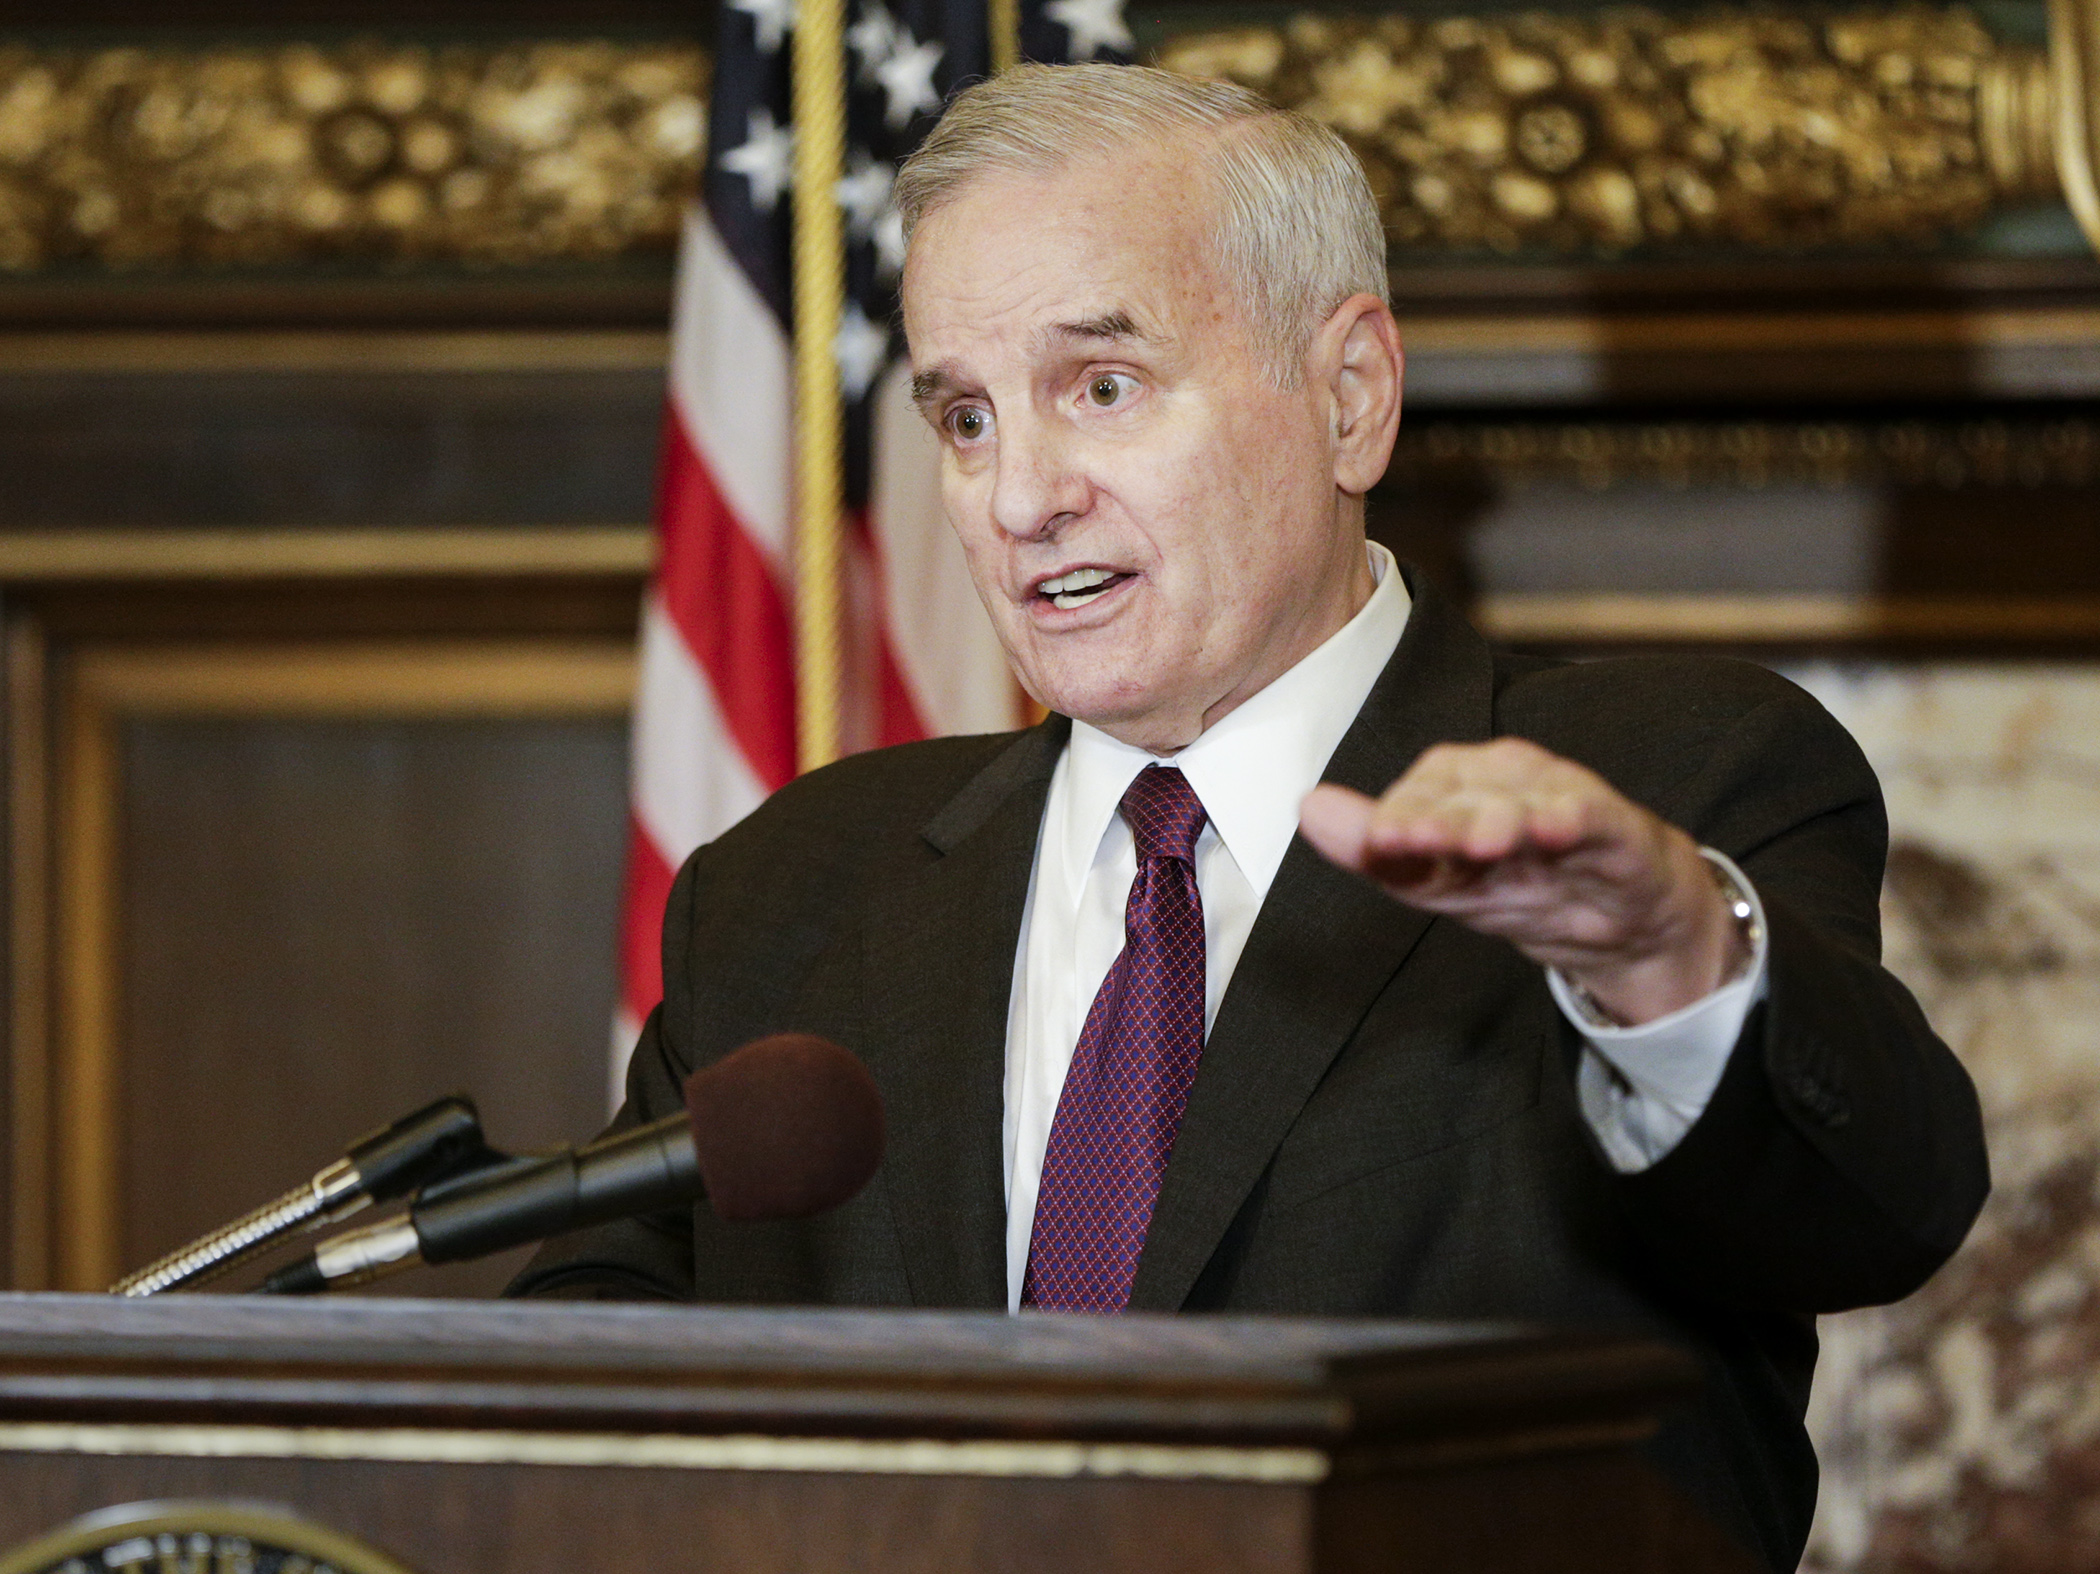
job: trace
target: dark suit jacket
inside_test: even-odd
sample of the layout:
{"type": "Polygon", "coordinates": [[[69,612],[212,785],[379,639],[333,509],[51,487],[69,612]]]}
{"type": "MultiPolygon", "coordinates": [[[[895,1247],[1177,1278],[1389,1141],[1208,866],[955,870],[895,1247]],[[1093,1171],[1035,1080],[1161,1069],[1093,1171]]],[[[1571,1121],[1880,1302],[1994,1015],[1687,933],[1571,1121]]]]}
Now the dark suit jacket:
{"type": "MultiPolygon", "coordinates": [[[[1877,897],[1887,834],[1877,784],[1851,738],[1806,695],[1763,669],[1727,661],[1642,659],[1571,664],[1494,654],[1444,600],[1423,589],[1397,652],[1329,765],[1328,778],[1376,793],[1434,742],[1519,734],[1587,765],[1747,870],[1770,916],[1771,981],[1703,1118],[1663,1161],[1629,1178],[1607,1166],[1574,1102],[1572,1073],[1579,1047],[1534,967],[1506,944],[1403,906],[1295,842],[1270,891],[1215,1020],[1157,1204],[1132,1293],[1135,1309],[1530,1320],[1657,1331],[1697,1351],[1711,1378],[1704,1395],[1655,1445],[1665,1471],[1775,1569],[1795,1566],[1814,1502],[1815,1464],[1801,1424],[1816,1347],[1812,1314],[1904,1296],[1959,1244],[1989,1185],[1974,1090],[1904,989],[1878,966],[1877,897]]],[[[715,1301],[998,1308],[1005,1306],[1002,1102],[1007,1001],[1039,818],[1069,723],[1055,718],[1019,735],[944,740],[858,756],[795,782],[685,865],[667,905],[665,995],[635,1053],[621,1125],[676,1112],[687,1072],[762,1034],[799,1029],[836,1039],[866,1060],[887,1101],[889,1158],[865,1193],[830,1216],[789,1225],[722,1225],[704,1208],[591,1230],[550,1244],[513,1293],[676,1297],[715,1301]]]]}

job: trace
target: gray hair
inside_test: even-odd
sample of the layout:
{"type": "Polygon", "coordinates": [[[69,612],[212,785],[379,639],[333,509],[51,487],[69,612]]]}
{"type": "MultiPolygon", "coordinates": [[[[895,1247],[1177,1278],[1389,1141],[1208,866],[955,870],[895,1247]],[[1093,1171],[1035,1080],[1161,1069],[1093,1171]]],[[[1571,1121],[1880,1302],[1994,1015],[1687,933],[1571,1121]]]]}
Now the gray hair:
{"type": "Polygon", "coordinates": [[[893,192],[908,240],[918,224],[981,175],[996,172],[1050,173],[1073,162],[1198,133],[1213,132],[1204,156],[1219,210],[1212,241],[1256,348],[1279,387],[1296,386],[1313,333],[1343,301],[1360,292],[1387,299],[1385,234],[1364,170],[1350,147],[1330,128],[1229,83],[1187,78],[1155,68],[1094,63],[1057,66],[1021,64],[960,93],[898,174],[893,192]]]}

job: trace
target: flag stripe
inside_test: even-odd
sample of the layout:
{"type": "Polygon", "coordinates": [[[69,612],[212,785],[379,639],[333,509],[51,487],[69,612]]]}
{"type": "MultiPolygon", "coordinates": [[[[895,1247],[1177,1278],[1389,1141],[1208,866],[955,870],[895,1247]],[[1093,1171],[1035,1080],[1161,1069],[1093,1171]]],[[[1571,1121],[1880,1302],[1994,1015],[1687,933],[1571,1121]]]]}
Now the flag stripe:
{"type": "Polygon", "coordinates": [[[676,869],[694,849],[740,819],[795,773],[794,669],[788,596],[783,587],[789,556],[791,484],[788,439],[792,387],[786,340],[777,319],[724,248],[698,204],[688,215],[681,255],[659,479],[659,564],[643,613],[632,763],[630,846],[622,923],[614,1054],[615,1082],[641,1022],[661,997],[660,921],[676,869]]]}
{"type": "Polygon", "coordinates": [[[777,317],[729,253],[703,207],[691,206],[684,227],[674,308],[669,380],[672,403],[685,424],[687,439],[712,476],[716,492],[782,583],[789,581],[793,484],[790,439],[793,402],[792,347],[777,317]]]}
{"type": "Polygon", "coordinates": [[[727,729],[765,792],[784,784],[795,772],[793,640],[787,601],[765,561],[717,488],[715,476],[686,440],[688,425],[673,412],[666,421],[660,509],[662,548],[657,589],[666,615],[704,672],[727,729]]]}
{"type": "Polygon", "coordinates": [[[691,850],[756,807],[774,785],[760,780],[725,722],[713,688],[676,627],[663,612],[658,593],[652,592],[644,613],[640,645],[640,689],[633,748],[631,795],[636,819],[674,868],[691,850]]]}

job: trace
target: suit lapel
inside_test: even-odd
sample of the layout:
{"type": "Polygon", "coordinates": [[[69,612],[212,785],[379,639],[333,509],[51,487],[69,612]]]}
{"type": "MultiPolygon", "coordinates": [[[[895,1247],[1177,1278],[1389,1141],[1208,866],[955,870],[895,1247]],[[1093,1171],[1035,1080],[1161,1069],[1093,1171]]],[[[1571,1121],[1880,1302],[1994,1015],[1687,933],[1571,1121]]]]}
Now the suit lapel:
{"type": "Polygon", "coordinates": [[[1055,717],[1022,736],[948,804],[922,832],[937,856],[873,903],[863,941],[867,1057],[884,1091],[889,1132],[883,1177],[917,1306],[1005,1308],[1005,1208],[1002,1142],[1006,1023],[1014,960],[1045,797],[1070,724],[1055,717]]]}
{"type": "MultiPolygon", "coordinates": [[[[1215,1020],[1154,1211],[1130,1302],[1133,1309],[1178,1309],[1331,1062],[1429,927],[1431,917],[1393,901],[1365,880],[1330,866],[1301,840],[1294,840],[1261,909],[1215,1020]]],[[[1324,779],[1378,794],[1435,742],[1485,740],[1492,727],[1492,658],[1484,642],[1440,597],[1420,589],[1400,645],[1327,767],[1324,779]]]]}

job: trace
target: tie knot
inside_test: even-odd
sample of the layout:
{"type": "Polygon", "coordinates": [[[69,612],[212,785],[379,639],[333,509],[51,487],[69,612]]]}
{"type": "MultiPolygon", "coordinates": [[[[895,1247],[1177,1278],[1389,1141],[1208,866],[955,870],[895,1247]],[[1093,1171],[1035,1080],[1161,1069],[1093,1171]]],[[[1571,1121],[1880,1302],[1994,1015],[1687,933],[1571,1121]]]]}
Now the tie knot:
{"type": "Polygon", "coordinates": [[[1139,861],[1162,856],[1193,862],[1195,845],[1208,816],[1180,769],[1153,765],[1140,772],[1121,801],[1120,812],[1132,830],[1139,861]]]}

